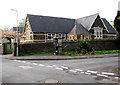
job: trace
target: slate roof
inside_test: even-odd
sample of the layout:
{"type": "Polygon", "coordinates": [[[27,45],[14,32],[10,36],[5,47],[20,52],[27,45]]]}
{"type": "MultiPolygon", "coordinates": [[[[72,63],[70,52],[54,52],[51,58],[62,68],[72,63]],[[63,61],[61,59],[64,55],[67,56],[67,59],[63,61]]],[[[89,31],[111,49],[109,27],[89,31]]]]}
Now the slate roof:
{"type": "Polygon", "coordinates": [[[46,16],[34,15],[28,14],[27,16],[29,20],[30,24],[31,27],[33,32],[50,32],[63,33],[67,33],[74,27],[75,23],[75,19],[61,18],[46,16]]]}
{"type": "Polygon", "coordinates": [[[91,30],[90,29],[97,17],[98,16],[100,15],[98,13],[96,14],[84,17],[77,19],[77,23],[83,25],[87,30],[91,30]]]}
{"type": "Polygon", "coordinates": [[[102,20],[104,24],[106,29],[107,29],[108,33],[116,34],[117,32],[110,24],[105,18],[102,18],[102,20]]]}
{"type": "Polygon", "coordinates": [[[86,29],[80,24],[76,24],[72,30],[67,34],[72,35],[79,34],[88,35],[89,33],[90,32],[86,29]]]}

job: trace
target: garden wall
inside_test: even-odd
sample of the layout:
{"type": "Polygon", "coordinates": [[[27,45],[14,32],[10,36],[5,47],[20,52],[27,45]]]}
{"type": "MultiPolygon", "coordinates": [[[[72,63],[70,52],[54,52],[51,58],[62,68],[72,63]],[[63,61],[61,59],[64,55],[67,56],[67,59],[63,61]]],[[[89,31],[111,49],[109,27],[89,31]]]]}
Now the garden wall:
{"type": "MultiPolygon", "coordinates": [[[[51,42],[47,43],[32,43],[20,44],[19,47],[19,53],[35,52],[54,52],[55,47],[53,43],[54,42],[51,42]]],[[[120,46],[119,42],[120,44],[119,40],[90,40],[92,41],[87,41],[90,45],[92,47],[96,50],[120,50],[120,46]]],[[[76,46],[77,48],[78,43],[79,42],[63,42],[63,51],[75,51],[76,46]]]]}
{"type": "Polygon", "coordinates": [[[34,52],[54,52],[54,47],[53,43],[28,43],[26,44],[20,44],[19,47],[19,52],[21,53],[34,52]]]}

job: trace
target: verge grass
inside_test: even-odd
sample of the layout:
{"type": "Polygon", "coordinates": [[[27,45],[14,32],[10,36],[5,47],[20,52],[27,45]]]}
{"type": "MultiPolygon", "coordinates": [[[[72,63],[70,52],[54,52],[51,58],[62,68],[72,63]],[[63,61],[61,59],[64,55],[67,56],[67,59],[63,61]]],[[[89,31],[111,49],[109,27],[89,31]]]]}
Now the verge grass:
{"type": "MultiPolygon", "coordinates": [[[[60,55],[66,55],[71,56],[75,56],[88,55],[101,54],[109,54],[116,53],[120,53],[120,50],[106,50],[104,51],[97,51],[91,52],[86,54],[78,53],[75,51],[64,52],[60,52],[59,56],[60,55]]],[[[37,55],[53,55],[55,53],[51,52],[29,52],[25,53],[20,53],[19,56],[24,56],[37,55]]]]}

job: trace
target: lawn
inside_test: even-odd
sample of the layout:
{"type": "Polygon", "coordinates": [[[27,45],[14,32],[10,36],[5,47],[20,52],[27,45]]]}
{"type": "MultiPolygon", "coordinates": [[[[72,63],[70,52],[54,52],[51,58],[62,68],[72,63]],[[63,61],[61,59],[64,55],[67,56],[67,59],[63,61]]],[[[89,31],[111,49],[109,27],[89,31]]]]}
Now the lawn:
{"type": "MultiPolygon", "coordinates": [[[[79,54],[74,51],[66,52],[62,52],[58,55],[66,55],[71,56],[75,56],[88,55],[101,54],[107,54],[116,53],[120,53],[120,50],[107,50],[105,51],[96,51],[85,54],[80,54],[79,52],[79,54]]],[[[54,55],[54,53],[52,52],[29,52],[25,53],[20,53],[19,56],[24,56],[37,55],[54,55]]]]}
{"type": "Polygon", "coordinates": [[[108,50],[104,51],[96,51],[93,53],[98,54],[105,54],[116,53],[120,53],[120,50],[108,50]]]}

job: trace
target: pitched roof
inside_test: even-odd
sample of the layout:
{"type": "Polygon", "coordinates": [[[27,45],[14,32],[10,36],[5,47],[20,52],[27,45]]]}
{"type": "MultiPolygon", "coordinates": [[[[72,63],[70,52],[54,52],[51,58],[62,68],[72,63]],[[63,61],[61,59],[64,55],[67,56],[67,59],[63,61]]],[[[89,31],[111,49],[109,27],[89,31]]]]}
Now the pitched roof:
{"type": "Polygon", "coordinates": [[[77,19],[77,23],[79,23],[83,25],[87,30],[91,30],[90,29],[97,17],[98,16],[100,15],[98,13],[96,14],[84,17],[77,19]]]}
{"type": "Polygon", "coordinates": [[[69,35],[80,34],[88,35],[89,33],[90,32],[86,29],[80,24],[76,24],[72,30],[68,33],[69,35]]]}
{"type": "Polygon", "coordinates": [[[27,16],[29,20],[30,24],[31,27],[33,32],[56,32],[67,33],[74,27],[75,23],[75,19],[61,18],[47,16],[33,15],[28,14],[27,16]]]}
{"type": "Polygon", "coordinates": [[[111,33],[116,34],[117,32],[110,24],[105,18],[102,18],[102,20],[104,24],[106,29],[107,29],[108,33],[111,33]]]}

